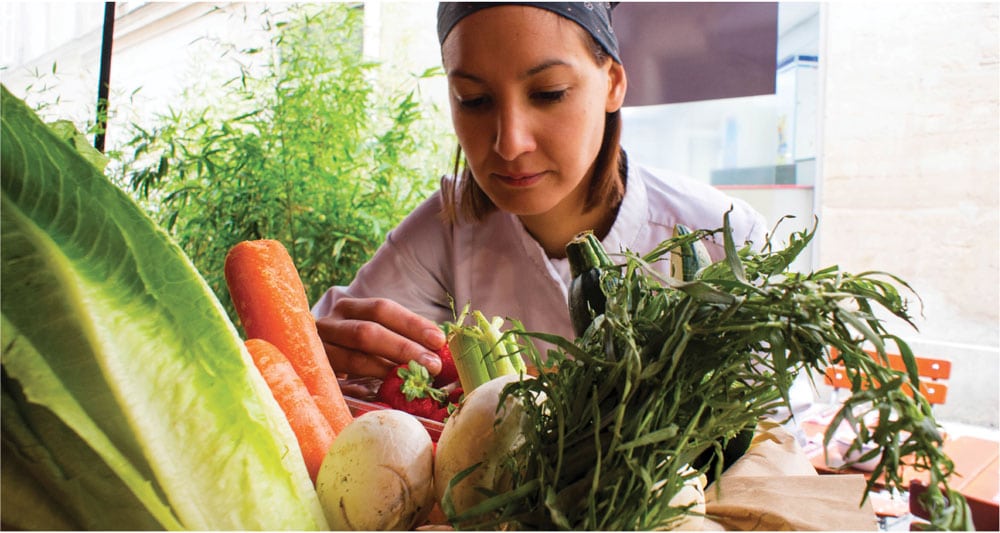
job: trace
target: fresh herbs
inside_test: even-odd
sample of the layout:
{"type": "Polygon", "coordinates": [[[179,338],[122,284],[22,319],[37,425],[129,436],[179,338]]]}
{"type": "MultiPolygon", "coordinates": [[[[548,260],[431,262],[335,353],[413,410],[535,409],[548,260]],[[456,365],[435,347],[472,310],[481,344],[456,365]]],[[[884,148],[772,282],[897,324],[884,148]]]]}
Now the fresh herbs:
{"type": "Polygon", "coordinates": [[[575,341],[539,332],[520,332],[556,345],[544,361],[537,352],[527,354],[541,371],[539,378],[509,384],[505,393],[521,397],[532,425],[526,429],[525,442],[508,465],[517,491],[498,494],[452,522],[461,527],[492,528],[504,524],[523,529],[615,530],[669,528],[687,512],[668,503],[686,481],[705,472],[685,468],[708,449],[721,456],[723,446],[744,428],[788,402],[787,393],[794,377],[803,371],[820,371],[830,363],[829,347],[836,347],[846,368],[863,372],[825,437],[828,442],[838,424],[844,420],[858,431],[857,447],[870,439],[878,446],[870,455],[882,454],[872,479],[882,476],[891,487],[904,488],[899,466],[909,463],[930,473],[930,487],[923,502],[932,513],[932,526],[951,530],[969,525],[964,499],[946,485],[953,464],[941,451],[941,438],[927,402],[919,393],[909,396],[899,388],[905,381],[918,390],[914,356],[904,341],[885,330],[875,311],[880,308],[909,322],[908,306],[896,286],[911,287],[892,275],[875,272],[851,274],[832,267],[806,274],[789,271],[789,265],[810,241],[816,230],[794,233],[784,250],[735,249],[727,214],[722,230],[699,230],[673,237],[645,256],[625,251],[621,263],[601,270],[600,286],[606,297],[605,309],[575,341]],[[678,281],[657,274],[650,266],[711,233],[723,233],[727,257],[700,270],[691,281],[678,281]],[[909,372],[896,371],[867,355],[862,348],[868,342],[884,357],[888,341],[898,346],[909,372]],[[864,410],[878,412],[878,426],[865,424],[864,410]]]}

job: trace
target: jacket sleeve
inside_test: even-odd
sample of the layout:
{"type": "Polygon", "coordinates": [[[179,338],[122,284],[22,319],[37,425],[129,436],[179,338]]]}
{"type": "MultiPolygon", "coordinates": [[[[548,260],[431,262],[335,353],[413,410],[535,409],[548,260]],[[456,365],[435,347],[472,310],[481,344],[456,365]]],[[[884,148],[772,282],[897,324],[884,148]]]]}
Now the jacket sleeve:
{"type": "Polygon", "coordinates": [[[437,215],[440,205],[439,195],[435,194],[416,209],[389,233],[370,261],[361,267],[352,282],[347,286],[333,286],[326,291],[312,308],[313,315],[318,318],[330,315],[337,300],[344,297],[361,298],[389,298],[414,312],[436,322],[441,322],[451,317],[451,310],[448,296],[451,292],[450,282],[452,278],[450,270],[451,242],[450,225],[441,222],[437,215]]]}

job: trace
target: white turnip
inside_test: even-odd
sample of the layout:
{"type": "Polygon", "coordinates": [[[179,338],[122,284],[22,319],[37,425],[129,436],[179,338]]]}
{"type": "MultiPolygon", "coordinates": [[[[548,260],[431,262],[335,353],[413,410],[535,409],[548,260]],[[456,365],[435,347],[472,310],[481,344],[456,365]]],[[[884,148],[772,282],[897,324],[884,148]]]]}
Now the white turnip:
{"type": "MultiPolygon", "coordinates": [[[[682,487],[673,496],[669,502],[670,507],[688,507],[688,513],[669,524],[670,530],[703,530],[705,521],[704,516],[706,508],[704,489],[705,482],[704,475],[693,475],[693,469],[686,467],[681,471],[682,475],[688,476],[682,487]]],[[[654,488],[662,484],[658,483],[654,488]]]]}
{"type": "Polygon", "coordinates": [[[435,490],[438,501],[442,501],[449,484],[457,474],[480,462],[480,466],[450,489],[450,498],[455,512],[459,514],[482,501],[485,497],[475,488],[480,487],[490,491],[503,492],[511,489],[509,477],[501,475],[500,465],[524,440],[523,434],[524,412],[519,399],[509,395],[498,411],[500,396],[506,384],[521,379],[519,375],[505,375],[493,379],[479,386],[465,397],[457,409],[447,421],[439,439],[434,468],[435,490]]]}
{"type": "Polygon", "coordinates": [[[363,414],[350,423],[335,439],[320,468],[317,479],[317,490],[327,521],[333,530],[407,530],[415,528],[425,520],[433,505],[433,443],[427,431],[414,416],[397,410],[378,410],[363,414]]]}
{"type": "MultiPolygon", "coordinates": [[[[530,423],[520,398],[511,395],[506,397],[501,406],[500,399],[504,387],[521,377],[508,374],[491,380],[479,386],[465,397],[458,409],[447,421],[439,439],[434,467],[435,495],[444,508],[444,493],[450,490],[449,496],[454,514],[459,515],[485,500],[490,493],[503,493],[514,489],[509,473],[502,466],[525,441],[526,424],[530,423]],[[480,465],[459,481],[452,484],[452,478],[476,464],[480,465]]],[[[681,490],[673,495],[669,505],[677,507],[690,507],[691,513],[670,524],[673,529],[702,529],[705,506],[703,481],[699,475],[688,478],[681,490]]],[[[544,403],[544,396],[540,396],[535,401],[544,403]]],[[[688,467],[684,474],[690,476],[691,471],[688,467]]]]}

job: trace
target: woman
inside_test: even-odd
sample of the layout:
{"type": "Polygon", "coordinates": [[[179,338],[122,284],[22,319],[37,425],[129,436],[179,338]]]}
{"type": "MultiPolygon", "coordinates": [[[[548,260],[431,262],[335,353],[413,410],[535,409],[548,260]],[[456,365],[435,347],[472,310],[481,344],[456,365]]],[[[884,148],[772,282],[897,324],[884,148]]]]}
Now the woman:
{"type": "MultiPolygon", "coordinates": [[[[721,227],[724,213],[729,209],[735,239],[763,245],[765,226],[763,218],[746,204],[696,181],[650,171],[628,161],[619,144],[622,105],[628,84],[611,24],[608,3],[581,3],[441,3],[438,13],[438,30],[444,68],[447,75],[452,120],[466,165],[458,179],[443,178],[441,189],[421,205],[387,236],[387,240],[348,287],[332,287],[313,308],[332,366],[341,374],[382,376],[394,366],[415,358],[436,375],[441,363],[433,352],[445,343],[437,324],[453,318],[453,308],[468,304],[487,315],[517,318],[529,329],[573,337],[566,301],[570,276],[564,247],[576,233],[592,229],[611,253],[625,248],[642,254],[672,235],[675,224],[710,229],[721,227]]],[[[723,256],[721,242],[705,242],[714,260],[723,256]]]]}

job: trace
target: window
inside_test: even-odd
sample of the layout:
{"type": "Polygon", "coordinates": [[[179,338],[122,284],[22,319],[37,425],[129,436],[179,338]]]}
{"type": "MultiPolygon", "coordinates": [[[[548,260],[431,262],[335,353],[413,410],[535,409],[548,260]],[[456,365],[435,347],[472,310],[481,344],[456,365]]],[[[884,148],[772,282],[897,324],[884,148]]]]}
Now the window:
{"type": "MultiPolygon", "coordinates": [[[[622,142],[631,159],[641,164],[675,171],[725,190],[730,195],[744,199],[760,211],[773,226],[784,215],[796,216],[795,222],[783,222],[774,240],[780,245],[789,232],[811,227],[816,176],[819,27],[819,3],[673,3],[641,4],[643,25],[660,28],[658,32],[646,27],[641,33],[659,35],[638,47],[630,41],[631,25],[636,23],[627,11],[633,4],[621,4],[615,11],[615,25],[630,78],[630,93],[638,84],[638,94],[623,110],[624,127],[622,142]],[[682,80],[673,90],[667,82],[673,76],[682,80]],[[672,46],[684,49],[670,53],[658,49],[672,46]],[[700,84],[701,99],[690,91],[700,84]],[[659,92],[647,88],[659,84],[659,92]],[[674,40],[662,36],[673,32],[674,40]],[[631,49],[632,59],[624,55],[631,49]]],[[[803,254],[796,268],[808,268],[809,254],[803,254]]]]}

